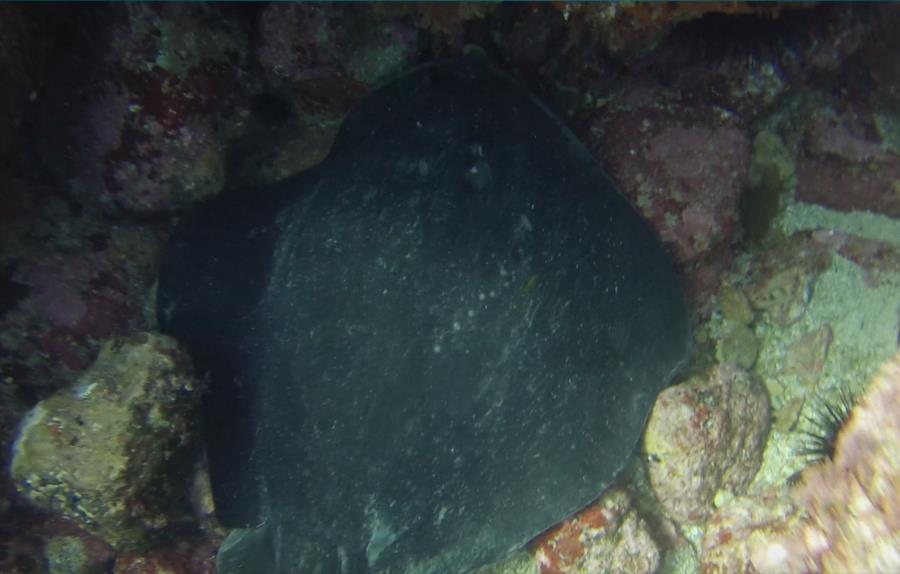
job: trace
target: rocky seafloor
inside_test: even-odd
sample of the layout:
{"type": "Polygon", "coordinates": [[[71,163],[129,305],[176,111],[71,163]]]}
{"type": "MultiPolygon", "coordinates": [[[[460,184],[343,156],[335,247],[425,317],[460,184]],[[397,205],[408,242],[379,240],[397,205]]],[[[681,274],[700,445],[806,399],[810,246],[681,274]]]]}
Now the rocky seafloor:
{"type": "Polygon", "coordinates": [[[658,399],[639,449],[620,481],[579,513],[541,535],[511,561],[482,569],[497,572],[900,572],[900,368],[897,353],[900,316],[900,37],[900,7],[890,5],[602,4],[258,4],[1,5],[0,10],[0,428],[4,470],[0,503],[0,572],[18,573],[213,573],[215,551],[225,532],[214,520],[196,408],[205,387],[179,343],[156,332],[155,287],[161,248],[184,210],[226,189],[269,184],[321,162],[347,110],[376,86],[419,64],[477,48],[529,88],[561,116],[655,229],[678,263],[691,303],[695,342],[691,364],[658,399]]]}

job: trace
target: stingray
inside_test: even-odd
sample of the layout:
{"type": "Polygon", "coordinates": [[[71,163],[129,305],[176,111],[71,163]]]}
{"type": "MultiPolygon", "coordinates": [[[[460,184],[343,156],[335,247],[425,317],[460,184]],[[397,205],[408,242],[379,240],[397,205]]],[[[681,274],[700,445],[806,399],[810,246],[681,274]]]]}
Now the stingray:
{"type": "Polygon", "coordinates": [[[655,234],[561,121],[513,80],[481,61],[466,58],[419,68],[368,95],[346,118],[327,159],[321,165],[271,187],[227,193],[182,218],[165,252],[158,297],[161,329],[183,341],[211,385],[205,405],[207,448],[216,511],[221,523],[234,529],[219,549],[220,573],[462,573],[508,556],[536,535],[590,503],[612,482],[633,452],[655,397],[685,360],[690,338],[685,304],[674,266],[655,234]]]}

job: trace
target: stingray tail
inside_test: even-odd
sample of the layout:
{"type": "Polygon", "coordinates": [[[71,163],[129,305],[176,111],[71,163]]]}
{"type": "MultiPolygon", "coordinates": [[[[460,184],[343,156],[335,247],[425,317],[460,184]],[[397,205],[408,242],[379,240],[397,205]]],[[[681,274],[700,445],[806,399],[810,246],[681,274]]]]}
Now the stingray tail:
{"type": "Polygon", "coordinates": [[[281,572],[279,556],[278,529],[272,529],[267,522],[255,528],[232,530],[220,546],[216,560],[216,566],[218,574],[259,574],[263,572],[274,573],[281,572]]]}

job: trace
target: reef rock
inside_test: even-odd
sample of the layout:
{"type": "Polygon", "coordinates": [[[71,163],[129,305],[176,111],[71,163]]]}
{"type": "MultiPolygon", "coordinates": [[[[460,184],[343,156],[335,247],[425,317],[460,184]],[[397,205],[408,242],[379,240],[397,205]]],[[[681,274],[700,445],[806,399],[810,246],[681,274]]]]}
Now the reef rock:
{"type": "Polygon", "coordinates": [[[629,574],[649,574],[658,570],[660,562],[660,551],[650,533],[646,523],[633,507],[631,498],[623,488],[612,488],[603,494],[600,499],[568,520],[552,528],[537,538],[531,545],[541,574],[582,574],[598,572],[629,574]]]}
{"type": "Polygon", "coordinates": [[[739,572],[750,574],[756,572],[751,561],[751,547],[777,532],[781,532],[796,525],[798,510],[791,500],[785,488],[772,488],[760,493],[737,497],[721,508],[717,509],[707,522],[700,550],[700,571],[706,574],[728,574],[739,572]]]}
{"type": "Polygon", "coordinates": [[[170,509],[186,506],[187,488],[176,478],[190,473],[171,472],[192,452],[193,432],[192,413],[199,398],[198,386],[191,374],[190,360],[170,337],[143,334],[104,347],[95,363],[79,379],[74,388],[62,390],[37,404],[25,418],[14,446],[11,472],[19,492],[38,505],[57,512],[73,520],[119,549],[137,547],[146,541],[145,536],[170,523],[170,509]]]}
{"type": "Polygon", "coordinates": [[[804,511],[795,523],[776,530],[769,536],[756,540],[750,549],[752,562],[758,572],[851,572],[892,573],[900,571],[900,443],[900,358],[899,353],[883,366],[838,436],[834,457],[805,471],[801,482],[791,494],[796,505],[804,511]]]}
{"type": "Polygon", "coordinates": [[[697,377],[664,390],[657,399],[644,436],[644,447],[647,457],[651,485],[661,504],[676,522],[689,522],[701,520],[712,513],[715,493],[723,489],[738,493],[749,484],[758,469],[768,432],[770,413],[767,393],[762,385],[737,368],[728,365],[717,367],[706,377],[697,377]]]}

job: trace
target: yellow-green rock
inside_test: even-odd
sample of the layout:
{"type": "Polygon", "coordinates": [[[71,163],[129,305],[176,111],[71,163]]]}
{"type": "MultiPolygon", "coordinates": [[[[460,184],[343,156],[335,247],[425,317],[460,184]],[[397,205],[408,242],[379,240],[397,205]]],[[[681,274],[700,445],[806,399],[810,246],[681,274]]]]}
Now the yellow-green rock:
{"type": "Polygon", "coordinates": [[[717,342],[716,357],[720,364],[734,364],[745,370],[749,370],[755,363],[759,350],[759,344],[753,330],[742,324],[732,326],[723,332],[717,342]]]}
{"type": "Polygon", "coordinates": [[[728,286],[724,286],[719,290],[717,298],[719,310],[725,320],[734,323],[742,325],[747,325],[751,324],[754,318],[754,314],[750,304],[746,296],[742,290],[738,288],[728,286]]]}
{"type": "Polygon", "coordinates": [[[78,380],[74,388],[61,390],[37,404],[24,420],[14,444],[11,475],[19,492],[40,506],[72,519],[119,550],[137,548],[147,542],[147,535],[167,525],[176,507],[183,514],[189,490],[180,477],[189,480],[191,472],[181,472],[193,454],[195,410],[200,395],[188,357],[171,337],[145,334],[104,346],[94,364],[78,380]]]}

